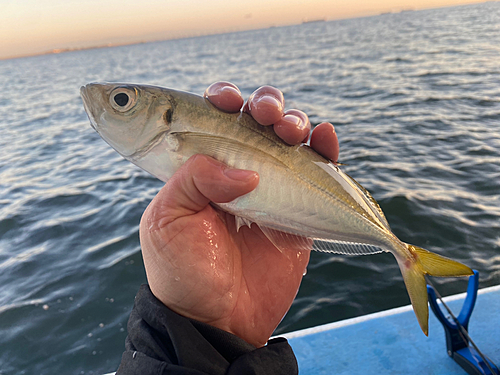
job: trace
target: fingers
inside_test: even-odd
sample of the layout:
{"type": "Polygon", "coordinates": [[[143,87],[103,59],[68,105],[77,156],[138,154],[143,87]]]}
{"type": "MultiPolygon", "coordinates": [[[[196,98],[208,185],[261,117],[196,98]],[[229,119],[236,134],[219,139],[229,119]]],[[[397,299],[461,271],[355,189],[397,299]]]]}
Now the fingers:
{"type": "Polygon", "coordinates": [[[308,137],[311,127],[308,117],[304,112],[294,109],[284,112],[284,98],[281,91],[271,86],[262,86],[251,95],[243,110],[251,114],[254,119],[262,125],[274,125],[274,129],[277,135],[287,143],[293,145],[301,143],[304,139],[308,137]]]}
{"type": "Polygon", "coordinates": [[[217,82],[208,87],[204,94],[204,97],[221,110],[226,112],[231,113],[239,112],[243,105],[244,101],[242,97],[239,89],[234,84],[227,82],[220,81],[222,82],[217,82]]]}
{"type": "Polygon", "coordinates": [[[285,112],[284,116],[274,124],[274,129],[275,133],[287,143],[291,145],[299,144],[308,138],[311,129],[311,125],[307,116],[304,112],[293,109],[285,112]]]}
{"type": "Polygon", "coordinates": [[[324,122],[316,126],[311,135],[310,142],[310,146],[317,152],[326,158],[337,163],[339,155],[339,144],[337,135],[334,128],[332,124],[324,122]]]}
{"type": "Polygon", "coordinates": [[[223,164],[205,155],[195,155],[188,160],[174,175],[160,191],[147,209],[144,215],[148,225],[151,230],[165,226],[178,218],[196,213],[204,209],[211,201],[217,203],[226,203],[255,189],[260,178],[256,172],[229,168],[223,164]]]}
{"type": "Polygon", "coordinates": [[[251,114],[254,119],[261,125],[272,125],[282,119],[284,107],[284,98],[281,91],[271,86],[262,86],[252,93],[248,100],[247,104],[245,106],[244,110],[251,114]]]}
{"type": "MultiPolygon", "coordinates": [[[[281,91],[271,86],[262,86],[253,93],[243,107],[243,111],[247,112],[259,123],[266,126],[271,125],[278,136],[291,146],[307,141],[311,129],[311,125],[307,115],[301,111],[294,109],[284,112],[285,101],[281,91]]],[[[220,109],[226,112],[238,112],[243,104],[243,99],[239,90],[234,84],[227,82],[216,82],[206,89],[204,96],[220,109]]],[[[314,150],[326,158],[335,162],[339,159],[339,143],[333,125],[326,123],[321,123],[312,131],[310,145],[314,150]]]]}

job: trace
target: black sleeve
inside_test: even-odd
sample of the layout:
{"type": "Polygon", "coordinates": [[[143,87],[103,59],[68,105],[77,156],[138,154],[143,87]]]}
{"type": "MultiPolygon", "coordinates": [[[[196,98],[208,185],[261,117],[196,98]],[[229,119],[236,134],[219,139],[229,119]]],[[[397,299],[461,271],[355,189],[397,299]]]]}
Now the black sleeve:
{"type": "Polygon", "coordinates": [[[298,365],[292,350],[286,339],[278,338],[270,340],[267,345],[261,348],[256,348],[234,335],[209,325],[180,316],[163,305],[152,293],[148,285],[142,285],[136,297],[133,309],[128,322],[128,334],[125,344],[126,350],[123,354],[121,363],[116,375],[146,375],[153,374],[198,375],[207,374],[214,375],[223,374],[254,375],[273,374],[298,374],[298,365]]]}

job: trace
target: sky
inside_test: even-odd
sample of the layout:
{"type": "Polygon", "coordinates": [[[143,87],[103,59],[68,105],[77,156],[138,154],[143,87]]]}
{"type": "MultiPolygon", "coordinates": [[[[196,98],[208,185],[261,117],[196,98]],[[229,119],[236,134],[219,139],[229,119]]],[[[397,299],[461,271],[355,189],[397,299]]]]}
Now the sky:
{"type": "Polygon", "coordinates": [[[472,3],[480,1],[468,0],[242,0],[62,0],[0,0],[0,59],[37,54],[62,49],[133,43],[244,30],[301,23],[308,20],[323,19],[329,20],[359,17],[379,14],[383,12],[397,12],[404,9],[411,9],[415,10],[472,3]]]}

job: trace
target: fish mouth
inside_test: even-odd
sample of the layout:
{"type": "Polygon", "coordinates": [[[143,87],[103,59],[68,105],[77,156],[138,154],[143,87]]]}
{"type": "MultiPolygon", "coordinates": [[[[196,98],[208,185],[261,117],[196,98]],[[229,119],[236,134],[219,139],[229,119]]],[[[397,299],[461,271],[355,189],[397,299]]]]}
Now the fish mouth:
{"type": "Polygon", "coordinates": [[[97,122],[95,120],[95,115],[92,106],[92,101],[90,97],[91,95],[91,89],[90,85],[80,86],[80,95],[82,99],[85,111],[90,121],[90,124],[94,130],[98,132],[97,126],[97,122]]]}

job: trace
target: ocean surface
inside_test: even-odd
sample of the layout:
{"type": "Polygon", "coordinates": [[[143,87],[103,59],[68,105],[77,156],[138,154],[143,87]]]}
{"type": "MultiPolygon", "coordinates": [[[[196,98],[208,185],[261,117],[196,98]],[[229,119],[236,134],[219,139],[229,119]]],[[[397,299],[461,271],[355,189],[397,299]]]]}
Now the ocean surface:
{"type": "MultiPolygon", "coordinates": [[[[117,369],[124,346],[126,323],[139,285],[145,281],[138,234],[139,217],[163,184],[120,157],[90,127],[79,96],[79,86],[92,81],[120,81],[160,85],[200,93],[213,82],[224,79],[238,85],[246,97],[259,86],[270,83],[284,91],[287,108],[299,108],[308,113],[313,124],[328,120],[335,125],[341,144],[340,161],[347,165],[343,168],[369,190],[380,203],[395,233],[403,240],[464,262],[480,271],[480,287],[500,284],[500,2],[488,2],[474,5],[383,15],[365,18],[307,24],[236,33],[0,61],[0,374],[100,374],[117,369]]],[[[315,252],[295,302],[277,330],[277,334],[408,304],[408,298],[397,264],[390,253],[357,258],[315,252]]],[[[443,295],[465,291],[465,280],[441,279],[436,282],[443,295]]],[[[419,330],[416,320],[410,329],[419,330]]]]}

